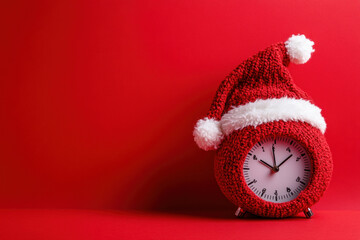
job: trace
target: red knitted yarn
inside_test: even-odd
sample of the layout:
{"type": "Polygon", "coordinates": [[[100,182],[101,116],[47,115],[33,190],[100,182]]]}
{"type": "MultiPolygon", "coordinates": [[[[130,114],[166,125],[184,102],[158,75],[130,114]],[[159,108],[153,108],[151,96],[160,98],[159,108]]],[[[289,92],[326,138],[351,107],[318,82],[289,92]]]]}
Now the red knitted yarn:
{"type": "Polygon", "coordinates": [[[220,149],[216,152],[215,163],[215,173],[216,179],[220,188],[227,198],[236,205],[247,211],[260,216],[280,218],[295,215],[311,206],[318,201],[326,189],[330,181],[333,169],[331,153],[323,134],[318,129],[313,127],[306,123],[277,121],[256,127],[248,127],[234,132],[224,139],[220,149]],[[288,136],[298,141],[307,151],[312,162],[312,175],[308,186],[301,192],[297,198],[289,202],[283,203],[275,203],[264,201],[257,196],[250,190],[245,181],[242,170],[246,155],[255,144],[268,136],[288,136]]]}
{"type": "Polygon", "coordinates": [[[333,169],[331,152],[323,134],[326,128],[326,123],[321,114],[321,110],[312,103],[310,97],[303,91],[295,85],[287,68],[290,60],[295,58],[295,63],[305,63],[311,55],[313,42],[301,35],[291,37],[286,43],[276,43],[243,62],[223,81],[218,89],[206,118],[199,120],[194,131],[194,137],[199,147],[205,150],[217,149],[215,160],[215,174],[217,182],[225,196],[236,205],[247,211],[260,216],[280,218],[294,215],[305,210],[318,201],[326,189],[330,181],[333,169]],[[263,200],[254,194],[246,183],[242,171],[245,158],[252,147],[258,142],[270,136],[275,137],[286,136],[295,140],[307,150],[312,166],[311,178],[309,183],[303,191],[293,200],[283,203],[274,203],[263,200]]]}
{"type": "Polygon", "coordinates": [[[269,47],[241,63],[236,69],[231,72],[221,84],[217,91],[213,102],[207,115],[210,118],[221,119],[222,114],[228,112],[232,106],[243,105],[250,102],[253,102],[258,99],[279,98],[286,97],[300,99],[311,100],[311,98],[303,91],[295,85],[288,70],[289,60],[284,43],[280,42],[269,47]]]}

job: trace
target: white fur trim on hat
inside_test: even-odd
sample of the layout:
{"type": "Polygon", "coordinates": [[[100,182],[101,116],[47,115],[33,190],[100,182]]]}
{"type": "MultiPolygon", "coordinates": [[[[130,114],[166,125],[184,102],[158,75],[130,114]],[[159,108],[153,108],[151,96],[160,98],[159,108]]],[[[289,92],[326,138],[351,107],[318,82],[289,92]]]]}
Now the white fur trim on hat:
{"type": "Polygon", "coordinates": [[[285,121],[298,121],[305,122],[319,129],[324,133],[326,128],[326,124],[321,112],[320,108],[312,104],[308,100],[289,98],[286,97],[278,99],[259,99],[254,102],[249,103],[235,107],[222,116],[220,123],[224,134],[228,135],[232,132],[249,126],[257,126],[265,123],[282,120],[285,121]]]}
{"type": "Polygon", "coordinates": [[[299,35],[301,34],[297,35],[293,35],[285,42],[285,46],[287,50],[287,52],[290,58],[290,61],[296,64],[303,64],[307,62],[310,58],[312,53],[316,50],[313,49],[314,42],[306,38],[305,35],[299,35]]]}
{"type": "Polygon", "coordinates": [[[207,151],[208,150],[217,149],[221,142],[223,138],[223,134],[220,127],[220,122],[214,119],[205,118],[197,121],[196,125],[193,132],[194,139],[198,146],[202,149],[207,151]]]}

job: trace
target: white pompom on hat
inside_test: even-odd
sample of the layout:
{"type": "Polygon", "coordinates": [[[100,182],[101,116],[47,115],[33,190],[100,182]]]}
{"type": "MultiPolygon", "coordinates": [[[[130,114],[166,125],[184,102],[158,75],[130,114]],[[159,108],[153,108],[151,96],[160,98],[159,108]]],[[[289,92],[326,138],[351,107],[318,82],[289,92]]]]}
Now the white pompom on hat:
{"type": "Polygon", "coordinates": [[[221,129],[220,126],[220,122],[215,120],[216,119],[210,119],[206,117],[206,118],[198,120],[193,132],[194,138],[195,141],[200,148],[204,150],[217,149],[221,142],[223,138],[223,134],[221,129]]]}
{"type": "Polygon", "coordinates": [[[303,64],[307,62],[310,58],[312,53],[316,50],[313,49],[314,42],[308,39],[303,35],[297,34],[299,35],[293,35],[285,42],[285,46],[291,62],[295,63],[296,64],[303,64]]]}

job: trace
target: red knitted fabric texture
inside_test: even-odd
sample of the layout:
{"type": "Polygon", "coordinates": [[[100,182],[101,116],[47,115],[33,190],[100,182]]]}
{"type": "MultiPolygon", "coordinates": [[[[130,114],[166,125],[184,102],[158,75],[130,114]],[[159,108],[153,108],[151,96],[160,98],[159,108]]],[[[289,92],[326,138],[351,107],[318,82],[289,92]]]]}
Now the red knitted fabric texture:
{"type": "MultiPolygon", "coordinates": [[[[251,126],[233,132],[224,138],[216,153],[215,162],[215,176],[220,188],[227,198],[236,205],[247,211],[260,216],[279,218],[294,215],[308,208],[318,201],[326,189],[330,181],[333,167],[330,149],[321,131],[307,123],[291,121],[284,122],[280,120],[255,127],[251,126]],[[285,203],[273,203],[265,201],[256,196],[248,187],[243,176],[242,167],[248,152],[257,142],[269,136],[288,136],[299,142],[307,150],[312,162],[312,176],[309,184],[299,195],[296,199],[285,203]]],[[[287,68],[289,60],[284,43],[277,43],[260,52],[242,63],[222,82],[216,94],[207,116],[218,120],[234,106],[243,105],[260,99],[281,98],[285,97],[298,99],[311,100],[307,94],[295,85],[287,68]]]]}
{"type": "Polygon", "coordinates": [[[243,62],[234,70],[226,78],[221,84],[216,93],[214,99],[207,116],[209,118],[214,118],[218,120],[233,106],[243,105],[250,102],[253,102],[258,99],[279,98],[286,97],[300,99],[311,100],[311,98],[303,91],[295,85],[288,69],[289,60],[284,43],[278,43],[269,47],[243,62]]]}
{"type": "Polygon", "coordinates": [[[215,160],[215,173],[216,179],[220,188],[227,198],[236,205],[253,214],[268,217],[280,218],[295,215],[299,212],[303,211],[317,202],[323,194],[327,187],[331,178],[333,167],[331,152],[323,134],[319,130],[306,123],[300,122],[291,122],[277,121],[271,123],[263,124],[255,128],[251,126],[234,132],[224,139],[220,148],[217,150],[215,160]],[[289,202],[283,203],[275,203],[264,201],[254,194],[248,187],[245,181],[242,170],[245,159],[247,154],[254,145],[261,140],[270,136],[288,136],[299,142],[306,149],[312,162],[312,174],[311,179],[307,187],[301,192],[297,198],[289,202]]]}

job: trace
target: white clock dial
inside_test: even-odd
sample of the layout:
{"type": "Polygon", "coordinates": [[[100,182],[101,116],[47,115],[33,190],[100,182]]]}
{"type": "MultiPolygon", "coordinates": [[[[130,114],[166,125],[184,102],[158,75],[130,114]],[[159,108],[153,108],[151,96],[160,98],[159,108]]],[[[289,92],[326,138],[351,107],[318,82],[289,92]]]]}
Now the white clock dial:
{"type": "Polygon", "coordinates": [[[257,196],[266,201],[277,203],[281,203],[290,201],[296,198],[303,189],[309,184],[312,169],[310,159],[305,149],[296,141],[288,137],[281,136],[276,138],[270,137],[266,138],[255,144],[249,152],[245,160],[243,167],[244,178],[248,186],[257,196]]]}

